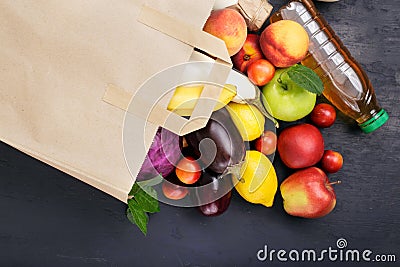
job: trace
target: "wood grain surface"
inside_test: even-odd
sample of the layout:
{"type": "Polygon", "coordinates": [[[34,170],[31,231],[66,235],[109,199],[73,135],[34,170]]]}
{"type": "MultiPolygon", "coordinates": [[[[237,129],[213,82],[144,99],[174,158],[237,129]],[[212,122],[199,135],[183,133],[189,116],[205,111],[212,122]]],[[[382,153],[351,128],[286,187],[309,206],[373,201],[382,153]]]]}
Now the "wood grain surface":
{"type": "MultiPolygon", "coordinates": [[[[399,266],[400,258],[400,46],[400,1],[386,0],[342,0],[335,3],[316,2],[317,7],[367,73],[375,88],[378,101],[389,113],[390,119],[382,128],[371,134],[363,134],[355,123],[340,113],[336,122],[332,127],[322,131],[327,148],[340,151],[345,159],[342,171],[329,176],[331,180],[342,180],[343,184],[336,186],[337,206],[331,214],[321,219],[308,220],[287,216],[282,207],[282,200],[278,192],[273,208],[268,208],[247,203],[234,193],[230,209],[221,216],[213,218],[203,217],[196,209],[178,208],[162,204],[160,213],[150,216],[149,234],[145,238],[136,227],[131,225],[125,216],[126,205],[109,196],[73,178],[23,154],[4,144],[0,144],[0,266],[287,266],[366,266],[399,266]],[[322,263],[299,262],[259,261],[256,255],[266,244],[270,250],[311,249],[320,251],[329,247],[337,248],[336,241],[340,238],[346,239],[348,249],[371,250],[375,254],[394,254],[397,258],[397,263],[333,262],[327,259],[322,263]]],[[[274,164],[281,182],[289,173],[276,156],[274,164]]],[[[276,9],[287,1],[270,1],[276,9]]]]}

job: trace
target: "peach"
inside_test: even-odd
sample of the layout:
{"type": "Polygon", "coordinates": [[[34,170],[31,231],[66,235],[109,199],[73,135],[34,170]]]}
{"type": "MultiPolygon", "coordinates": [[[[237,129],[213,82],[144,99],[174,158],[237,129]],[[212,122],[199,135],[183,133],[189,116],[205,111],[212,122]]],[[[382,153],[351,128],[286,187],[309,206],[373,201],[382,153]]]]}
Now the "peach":
{"type": "Polygon", "coordinates": [[[299,62],[304,59],[308,51],[309,43],[309,38],[307,33],[303,27],[299,23],[289,20],[282,20],[271,24],[263,31],[260,37],[260,45],[265,57],[274,65],[277,67],[283,68],[291,66],[299,62]]]}
{"type": "Polygon", "coordinates": [[[229,55],[232,56],[238,52],[242,47],[246,39],[247,33],[247,26],[245,21],[241,14],[237,11],[229,8],[217,10],[212,11],[204,26],[203,30],[223,40],[227,48],[229,55]]]}

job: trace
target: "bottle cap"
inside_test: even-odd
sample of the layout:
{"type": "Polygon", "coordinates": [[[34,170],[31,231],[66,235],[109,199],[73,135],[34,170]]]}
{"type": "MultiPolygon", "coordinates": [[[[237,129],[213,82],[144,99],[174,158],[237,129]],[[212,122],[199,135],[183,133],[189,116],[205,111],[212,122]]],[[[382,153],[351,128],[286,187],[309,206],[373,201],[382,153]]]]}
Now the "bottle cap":
{"type": "Polygon", "coordinates": [[[383,125],[389,119],[389,115],[387,113],[384,109],[381,109],[376,115],[367,121],[359,125],[364,133],[370,133],[374,131],[383,125]]]}

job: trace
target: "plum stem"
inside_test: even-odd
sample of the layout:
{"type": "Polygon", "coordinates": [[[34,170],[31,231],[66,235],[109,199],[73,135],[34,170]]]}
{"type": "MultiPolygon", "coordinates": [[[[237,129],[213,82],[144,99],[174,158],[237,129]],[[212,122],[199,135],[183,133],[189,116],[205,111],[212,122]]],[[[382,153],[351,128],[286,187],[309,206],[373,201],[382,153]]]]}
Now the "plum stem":
{"type": "Polygon", "coordinates": [[[332,185],[330,186],[335,185],[343,183],[339,180],[337,181],[328,183],[327,185],[332,185]]]}

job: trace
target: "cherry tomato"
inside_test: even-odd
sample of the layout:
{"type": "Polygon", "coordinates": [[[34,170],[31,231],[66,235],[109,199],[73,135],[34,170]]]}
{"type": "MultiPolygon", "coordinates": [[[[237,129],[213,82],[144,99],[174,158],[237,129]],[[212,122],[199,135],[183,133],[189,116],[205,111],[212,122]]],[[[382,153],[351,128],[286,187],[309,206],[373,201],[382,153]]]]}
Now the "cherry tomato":
{"type": "Polygon", "coordinates": [[[336,117],[336,113],[335,109],[332,105],[325,103],[321,103],[316,105],[310,115],[310,118],[313,123],[317,126],[321,128],[326,128],[332,126],[335,121],[336,117]]]}
{"type": "Polygon", "coordinates": [[[255,149],[260,152],[266,155],[269,155],[275,152],[277,144],[277,137],[275,133],[269,130],[267,131],[265,131],[255,142],[255,149]]]}
{"type": "Polygon", "coordinates": [[[275,67],[268,60],[264,59],[257,59],[248,66],[247,73],[249,80],[253,82],[255,85],[259,86],[263,86],[267,84],[267,83],[271,81],[275,74],[275,67]]]}
{"type": "Polygon", "coordinates": [[[192,184],[199,180],[199,179],[201,175],[201,168],[197,161],[194,158],[190,157],[183,157],[178,163],[175,170],[176,175],[180,181],[186,184],[192,184]]]}
{"type": "Polygon", "coordinates": [[[188,194],[188,190],[186,187],[178,185],[176,185],[167,181],[164,181],[162,185],[162,190],[165,196],[166,197],[173,200],[177,200],[182,199],[188,194]]]}
{"type": "Polygon", "coordinates": [[[334,173],[338,171],[342,168],[343,163],[343,159],[342,155],[338,152],[331,150],[325,150],[321,160],[321,165],[322,169],[329,173],[334,173]]]}

